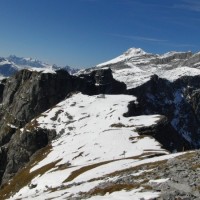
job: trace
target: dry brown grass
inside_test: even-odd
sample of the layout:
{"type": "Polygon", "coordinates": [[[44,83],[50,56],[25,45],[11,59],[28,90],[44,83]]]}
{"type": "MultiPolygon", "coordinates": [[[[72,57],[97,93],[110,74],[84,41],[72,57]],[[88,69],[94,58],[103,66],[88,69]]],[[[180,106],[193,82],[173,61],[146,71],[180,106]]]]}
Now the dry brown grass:
{"type": "Polygon", "coordinates": [[[197,171],[195,170],[200,169],[200,163],[196,164],[195,164],[191,166],[191,169],[197,171]]]}
{"type": "Polygon", "coordinates": [[[36,119],[35,119],[30,122],[26,124],[24,129],[30,131],[30,132],[35,130],[39,125],[36,119]]]}
{"type": "Polygon", "coordinates": [[[126,127],[124,124],[120,123],[114,123],[116,124],[111,124],[110,127],[121,128],[122,127],[126,127]]]}
{"type": "MultiPolygon", "coordinates": [[[[94,164],[86,166],[72,172],[71,175],[63,182],[69,182],[73,180],[80,175],[84,173],[85,173],[85,172],[100,166],[103,165],[113,162],[120,160],[129,159],[141,159],[141,156],[144,156],[146,158],[151,157],[153,157],[159,154],[145,153],[144,154],[132,157],[123,158],[119,159],[111,160],[107,161],[94,164]]],[[[97,179],[99,178],[95,179],[90,180],[90,181],[97,180],[99,180],[97,179]]],[[[111,174],[107,175],[110,176],[111,176],[111,174]]],[[[115,172],[118,173],[118,172],[119,171],[115,172]]],[[[140,167],[139,165],[138,167],[140,167]]],[[[120,170],[119,172],[121,172],[120,170]]]]}
{"type": "Polygon", "coordinates": [[[124,127],[129,128],[134,127],[134,125],[125,125],[119,122],[120,123],[115,123],[110,125],[110,127],[115,128],[120,128],[124,127]]]}
{"type": "MultiPolygon", "coordinates": [[[[138,166],[132,167],[131,167],[127,169],[116,171],[105,176],[110,177],[120,176],[122,174],[126,173],[130,173],[134,171],[138,171],[142,169],[143,167],[146,170],[152,169],[165,164],[168,161],[166,160],[162,160],[164,161],[159,161],[155,162],[142,164],[138,166]]],[[[140,177],[141,179],[141,176],[140,177]]]]}
{"type": "MultiPolygon", "coordinates": [[[[6,199],[10,197],[16,193],[22,188],[25,186],[29,185],[32,179],[47,172],[47,171],[51,169],[60,170],[70,167],[69,165],[65,165],[57,166],[55,165],[61,160],[56,160],[56,161],[42,167],[30,173],[30,169],[34,166],[40,161],[44,159],[51,151],[52,148],[50,144],[48,146],[37,152],[26,167],[25,167],[19,172],[16,175],[9,183],[9,184],[4,185],[2,189],[0,191],[0,199],[2,200],[6,199]]],[[[144,157],[154,156],[157,154],[147,153],[138,156],[106,161],[86,166],[72,172],[71,175],[63,182],[69,182],[73,180],[80,175],[86,172],[102,165],[104,165],[118,160],[131,159],[142,159],[142,155],[144,157]]],[[[138,171],[142,169],[143,166],[145,171],[146,170],[154,168],[160,165],[163,165],[166,161],[165,159],[164,161],[160,161],[152,163],[145,164],[127,169],[119,171],[109,174],[104,177],[93,179],[95,180],[89,180],[92,181],[102,179],[102,178],[118,176],[128,172],[138,171]]],[[[95,195],[95,193],[104,193],[118,191],[123,189],[127,190],[131,189],[136,188],[147,182],[145,180],[144,182],[140,182],[136,184],[121,184],[108,186],[107,188],[102,189],[96,188],[96,191],[93,191],[95,195]]],[[[145,173],[137,177],[135,177],[136,179],[140,178],[140,181],[147,174],[145,173]]],[[[57,189],[61,190],[65,190],[67,186],[63,186],[63,188],[58,187],[57,189]]],[[[48,191],[55,191],[56,189],[56,188],[51,188],[52,189],[48,191]]],[[[144,187],[147,189],[148,185],[144,187]]]]}
{"type": "Polygon", "coordinates": [[[175,157],[182,160],[187,160],[194,156],[195,156],[195,152],[189,151],[187,153],[187,151],[182,155],[175,157]]]}
{"type": "Polygon", "coordinates": [[[85,173],[85,172],[100,166],[111,162],[113,161],[104,161],[106,162],[102,162],[86,166],[72,172],[71,175],[63,182],[69,182],[73,180],[80,175],[84,173],[85,173]]]}
{"type": "Polygon", "coordinates": [[[98,195],[102,195],[102,196],[106,194],[107,193],[111,193],[123,190],[127,190],[127,191],[141,187],[140,186],[140,184],[127,184],[123,183],[125,184],[110,184],[107,186],[101,188],[99,187],[94,188],[89,194],[92,196],[98,195]]]}
{"type": "Polygon", "coordinates": [[[144,185],[141,186],[145,189],[143,190],[153,190],[153,187],[151,185],[146,184],[144,185]]]}

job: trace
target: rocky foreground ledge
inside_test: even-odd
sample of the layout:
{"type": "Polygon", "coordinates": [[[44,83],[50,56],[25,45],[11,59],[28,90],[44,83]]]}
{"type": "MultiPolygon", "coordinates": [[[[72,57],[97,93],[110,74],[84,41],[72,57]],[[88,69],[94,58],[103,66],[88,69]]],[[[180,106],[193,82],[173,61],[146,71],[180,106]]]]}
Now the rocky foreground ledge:
{"type": "Polygon", "coordinates": [[[186,154],[178,158],[172,159],[170,160],[162,166],[157,167],[154,172],[156,174],[164,178],[168,178],[169,180],[163,183],[159,184],[152,184],[153,189],[159,191],[161,191],[161,198],[158,199],[174,199],[174,198],[186,200],[187,199],[196,199],[194,200],[200,199],[200,175],[199,177],[200,171],[200,151],[196,151],[196,152],[186,154]]]}

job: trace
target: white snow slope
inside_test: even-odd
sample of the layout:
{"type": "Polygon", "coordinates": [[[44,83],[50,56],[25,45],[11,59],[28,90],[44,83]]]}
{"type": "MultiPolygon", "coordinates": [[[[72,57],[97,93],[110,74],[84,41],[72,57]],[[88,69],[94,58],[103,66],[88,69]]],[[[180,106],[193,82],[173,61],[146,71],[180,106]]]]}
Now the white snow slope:
{"type": "MultiPolygon", "coordinates": [[[[78,93],[61,102],[51,109],[42,114],[37,118],[32,120],[31,124],[38,125],[33,128],[41,127],[56,130],[57,136],[43,153],[24,169],[26,172],[26,178],[31,177],[28,184],[26,184],[16,193],[9,199],[32,199],[36,200],[47,199],[71,199],[78,196],[82,193],[88,192],[96,187],[100,184],[118,178],[118,176],[109,176],[114,172],[131,168],[147,163],[151,163],[175,157],[180,154],[173,154],[169,155],[167,151],[163,149],[157,141],[153,138],[146,136],[141,137],[136,131],[136,127],[147,126],[157,123],[161,116],[157,115],[147,116],[139,116],[126,118],[122,116],[127,110],[127,106],[130,101],[136,100],[136,97],[125,95],[107,95],[103,98],[99,96],[89,96],[78,93]]],[[[159,196],[159,192],[145,191],[141,187],[130,190],[124,190],[108,193],[104,196],[93,196],[89,199],[135,199],[151,199],[159,196]]],[[[19,131],[28,131],[31,127],[29,122],[25,128],[19,131]]]]}
{"type": "Polygon", "coordinates": [[[190,52],[169,52],[162,55],[146,53],[146,52],[139,48],[132,48],[127,51],[121,55],[109,61],[103,63],[96,66],[96,68],[102,68],[109,67],[113,70],[113,75],[115,79],[126,83],[128,89],[134,88],[148,81],[153,74],[157,74],[159,77],[167,79],[170,81],[174,81],[180,77],[186,75],[191,76],[200,75],[200,53],[193,54],[190,52]]]}

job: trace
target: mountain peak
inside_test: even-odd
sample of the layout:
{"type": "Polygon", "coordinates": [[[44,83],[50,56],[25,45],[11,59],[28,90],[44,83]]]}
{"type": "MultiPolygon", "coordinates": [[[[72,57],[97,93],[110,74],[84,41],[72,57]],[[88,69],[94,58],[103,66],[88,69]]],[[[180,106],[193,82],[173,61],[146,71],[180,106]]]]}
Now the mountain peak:
{"type": "Polygon", "coordinates": [[[132,56],[137,55],[135,56],[147,54],[145,51],[140,48],[133,48],[135,47],[129,49],[123,54],[127,56],[132,56]]]}
{"type": "Polygon", "coordinates": [[[142,56],[148,54],[145,51],[140,48],[134,48],[134,47],[129,49],[121,55],[107,62],[102,63],[96,66],[99,67],[107,65],[111,65],[119,62],[127,61],[126,60],[131,58],[134,57],[142,56]]]}

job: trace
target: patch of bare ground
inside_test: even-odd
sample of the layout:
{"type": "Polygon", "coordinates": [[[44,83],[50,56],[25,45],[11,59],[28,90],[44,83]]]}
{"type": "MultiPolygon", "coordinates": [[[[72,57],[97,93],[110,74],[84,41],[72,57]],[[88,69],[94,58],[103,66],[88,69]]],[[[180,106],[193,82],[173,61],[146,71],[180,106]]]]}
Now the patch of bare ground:
{"type": "Polygon", "coordinates": [[[73,180],[80,175],[90,170],[105,164],[112,162],[113,161],[104,161],[106,162],[102,162],[86,166],[83,167],[79,169],[72,172],[71,175],[63,182],[69,182],[73,180]]]}
{"type": "Polygon", "coordinates": [[[115,128],[120,128],[124,127],[126,128],[135,127],[133,125],[129,126],[130,125],[125,125],[121,123],[113,123],[115,124],[111,124],[110,127],[115,128]]]}

